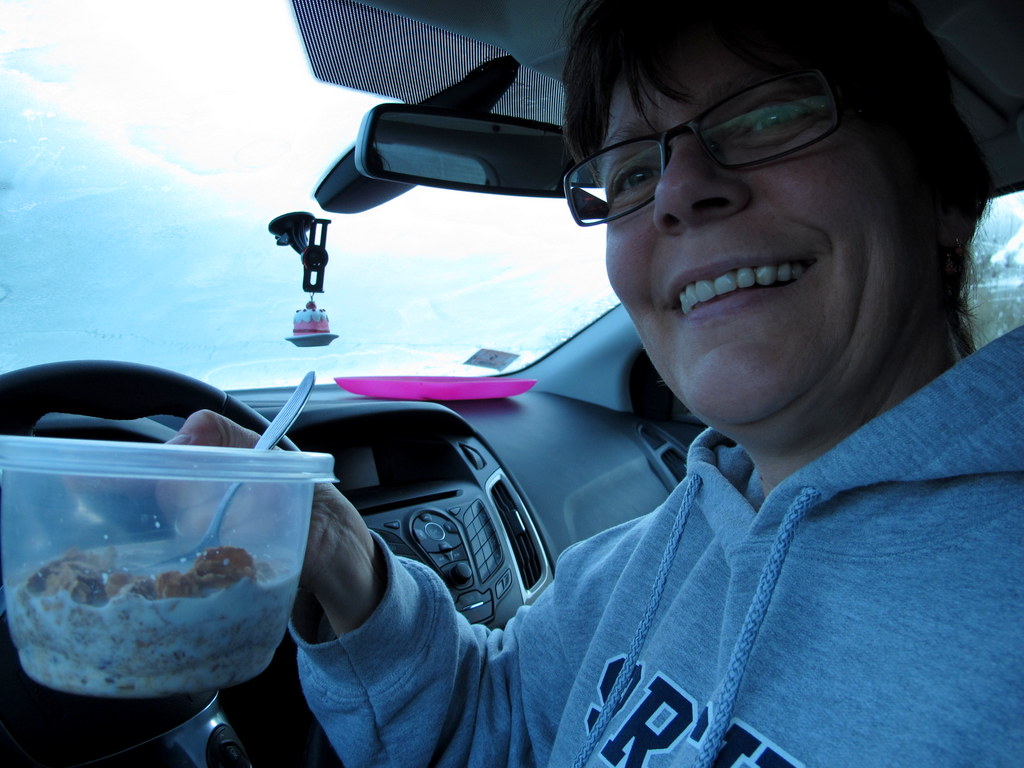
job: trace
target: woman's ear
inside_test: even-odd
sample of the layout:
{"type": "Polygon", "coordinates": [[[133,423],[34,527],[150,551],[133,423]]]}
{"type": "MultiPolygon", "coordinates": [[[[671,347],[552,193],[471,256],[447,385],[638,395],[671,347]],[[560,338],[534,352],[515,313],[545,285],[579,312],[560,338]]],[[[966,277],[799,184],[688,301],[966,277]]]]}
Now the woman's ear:
{"type": "Polygon", "coordinates": [[[967,244],[973,236],[978,224],[980,214],[965,212],[961,207],[945,204],[937,196],[936,203],[938,245],[944,249],[952,248],[959,244],[967,244]]]}

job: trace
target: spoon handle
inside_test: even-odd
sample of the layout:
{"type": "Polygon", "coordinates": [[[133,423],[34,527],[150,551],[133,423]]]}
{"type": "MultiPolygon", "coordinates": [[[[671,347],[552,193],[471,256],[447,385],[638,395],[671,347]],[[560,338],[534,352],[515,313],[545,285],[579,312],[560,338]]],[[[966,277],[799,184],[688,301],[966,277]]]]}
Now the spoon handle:
{"type": "Polygon", "coordinates": [[[264,433],[260,437],[254,446],[254,450],[268,450],[272,448],[278,443],[291,427],[299,414],[301,412],[315,382],[315,371],[310,371],[305,376],[264,433]]]}
{"type": "MultiPolygon", "coordinates": [[[[269,450],[275,446],[290,428],[303,408],[315,382],[315,372],[311,371],[305,376],[254,446],[254,450],[269,450]]],[[[188,553],[168,560],[157,565],[172,562],[188,562],[195,559],[198,554],[206,550],[220,545],[220,529],[234,495],[241,486],[241,482],[235,482],[227,489],[198,545],[188,553]]]]}

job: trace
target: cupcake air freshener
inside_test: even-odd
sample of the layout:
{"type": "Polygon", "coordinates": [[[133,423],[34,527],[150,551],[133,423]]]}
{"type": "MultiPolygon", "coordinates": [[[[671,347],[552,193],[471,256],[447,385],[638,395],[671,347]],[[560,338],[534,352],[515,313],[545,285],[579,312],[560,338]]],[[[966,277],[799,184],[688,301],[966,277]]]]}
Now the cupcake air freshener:
{"type": "Polygon", "coordinates": [[[310,296],[304,307],[295,312],[292,322],[292,335],[285,339],[300,347],[328,345],[339,336],[330,332],[329,319],[325,310],[317,306],[313,295],[323,292],[324,274],[328,258],[326,247],[326,236],[329,220],[316,218],[305,211],[281,215],[270,222],[269,229],[276,239],[279,246],[290,246],[300,254],[303,268],[303,288],[310,296]]]}

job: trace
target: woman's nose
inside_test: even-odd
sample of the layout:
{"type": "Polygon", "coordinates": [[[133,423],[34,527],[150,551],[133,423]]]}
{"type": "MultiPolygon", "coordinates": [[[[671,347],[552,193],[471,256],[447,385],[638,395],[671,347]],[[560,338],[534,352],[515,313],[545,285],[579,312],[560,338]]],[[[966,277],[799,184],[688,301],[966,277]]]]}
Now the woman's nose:
{"type": "Polygon", "coordinates": [[[655,190],[654,207],[655,226],[664,231],[675,231],[695,226],[731,215],[746,207],[750,199],[750,189],[740,172],[721,168],[704,152],[692,135],[683,135],[675,138],[670,147],[669,159],[655,190]]]}

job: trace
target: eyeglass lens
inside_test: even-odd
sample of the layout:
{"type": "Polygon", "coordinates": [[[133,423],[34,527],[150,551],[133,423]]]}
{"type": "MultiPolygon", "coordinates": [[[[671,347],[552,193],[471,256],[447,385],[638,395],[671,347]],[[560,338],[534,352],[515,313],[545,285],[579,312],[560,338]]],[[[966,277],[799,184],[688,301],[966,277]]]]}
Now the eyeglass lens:
{"type": "Polygon", "coordinates": [[[691,122],[682,124],[662,134],[628,141],[602,150],[570,171],[566,178],[566,194],[575,218],[582,224],[601,223],[636,210],[651,201],[675,141],[692,130],[703,149],[720,167],[735,168],[774,159],[812,144],[830,133],[837,124],[836,110],[831,91],[819,72],[801,72],[772,79],[736,94],[711,108],[691,122]]]}

